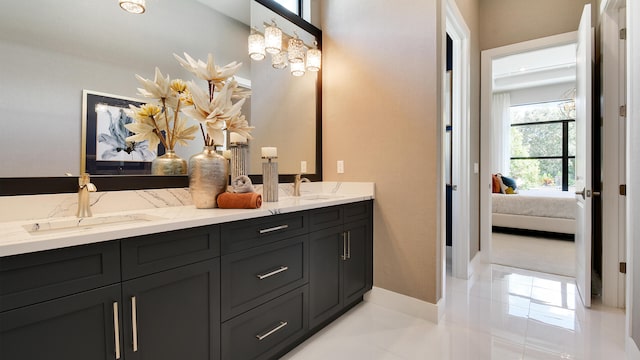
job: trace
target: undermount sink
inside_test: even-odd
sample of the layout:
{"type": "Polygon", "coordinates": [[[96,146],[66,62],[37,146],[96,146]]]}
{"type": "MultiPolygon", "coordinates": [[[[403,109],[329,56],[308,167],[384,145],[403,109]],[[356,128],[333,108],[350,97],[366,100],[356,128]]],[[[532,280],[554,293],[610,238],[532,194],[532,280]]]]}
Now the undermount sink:
{"type": "Polygon", "coordinates": [[[92,229],[129,223],[138,223],[164,219],[161,217],[145,214],[129,214],[125,215],[117,215],[67,219],[56,220],[36,222],[24,225],[23,228],[32,235],[47,234],[58,232],[70,231],[84,229],[92,229]]]}

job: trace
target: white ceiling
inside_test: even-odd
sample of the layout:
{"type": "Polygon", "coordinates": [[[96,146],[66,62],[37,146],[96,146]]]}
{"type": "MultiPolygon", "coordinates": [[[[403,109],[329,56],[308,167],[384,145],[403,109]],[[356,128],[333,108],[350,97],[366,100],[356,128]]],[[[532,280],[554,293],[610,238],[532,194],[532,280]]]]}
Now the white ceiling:
{"type": "Polygon", "coordinates": [[[493,60],[492,66],[493,70],[493,91],[497,92],[541,86],[554,84],[575,82],[576,48],[576,44],[570,44],[561,46],[546,48],[504,57],[493,60]]]}

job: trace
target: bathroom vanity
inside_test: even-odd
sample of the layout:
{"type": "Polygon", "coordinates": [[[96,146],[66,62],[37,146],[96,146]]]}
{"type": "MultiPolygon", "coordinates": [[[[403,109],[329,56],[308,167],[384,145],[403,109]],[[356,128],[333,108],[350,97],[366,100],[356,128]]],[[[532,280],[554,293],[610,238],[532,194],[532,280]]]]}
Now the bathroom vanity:
{"type": "Polygon", "coordinates": [[[189,206],[147,210],[145,219],[107,225],[89,225],[85,228],[70,229],[59,227],[54,220],[42,223],[43,228],[34,229],[35,221],[4,223],[0,228],[4,235],[0,247],[0,358],[5,359],[190,359],[263,359],[278,358],[362,300],[362,295],[372,288],[373,192],[366,194],[315,194],[298,197],[287,197],[256,210],[196,210],[189,206]]]}

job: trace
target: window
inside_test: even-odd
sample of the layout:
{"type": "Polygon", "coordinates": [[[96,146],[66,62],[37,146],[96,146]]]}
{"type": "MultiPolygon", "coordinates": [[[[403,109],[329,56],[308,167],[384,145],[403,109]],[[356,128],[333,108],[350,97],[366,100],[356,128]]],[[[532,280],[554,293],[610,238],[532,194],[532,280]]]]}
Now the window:
{"type": "Polygon", "coordinates": [[[301,0],[274,0],[278,3],[283,6],[290,11],[299,16],[301,16],[301,0]]]}
{"type": "Polygon", "coordinates": [[[539,189],[567,191],[575,182],[575,151],[576,147],[575,104],[572,100],[549,102],[515,106],[510,107],[511,127],[511,153],[510,157],[511,175],[517,179],[519,188],[526,189],[539,189]]]}

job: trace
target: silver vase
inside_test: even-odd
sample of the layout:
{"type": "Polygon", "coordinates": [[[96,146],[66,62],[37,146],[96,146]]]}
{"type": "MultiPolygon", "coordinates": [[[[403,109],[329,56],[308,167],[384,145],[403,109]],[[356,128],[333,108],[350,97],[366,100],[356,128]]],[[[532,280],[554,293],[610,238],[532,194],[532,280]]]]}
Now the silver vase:
{"type": "Polygon", "coordinates": [[[218,155],[215,151],[213,146],[205,146],[202,152],[192,156],[189,160],[189,167],[188,171],[189,181],[189,190],[194,204],[196,208],[204,209],[217,207],[217,196],[226,191],[228,180],[228,161],[222,156],[218,155]]]}
{"type": "Polygon", "coordinates": [[[174,150],[167,150],[165,154],[157,157],[152,161],[151,168],[151,173],[154,175],[183,175],[187,174],[187,162],[183,159],[176,155],[174,150]]]}

